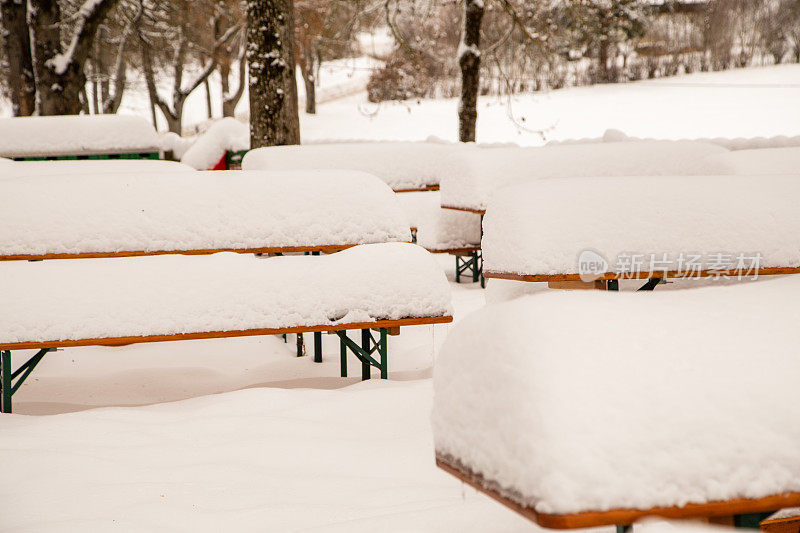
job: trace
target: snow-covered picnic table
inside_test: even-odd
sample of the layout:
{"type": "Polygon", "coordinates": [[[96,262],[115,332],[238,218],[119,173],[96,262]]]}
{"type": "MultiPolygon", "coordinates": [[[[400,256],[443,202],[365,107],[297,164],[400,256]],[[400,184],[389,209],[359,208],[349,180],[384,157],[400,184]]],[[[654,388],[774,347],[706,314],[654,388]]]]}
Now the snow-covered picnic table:
{"type": "Polygon", "coordinates": [[[442,176],[452,173],[460,155],[471,149],[455,144],[428,142],[372,142],[368,143],[345,143],[271,147],[252,150],[246,154],[242,163],[242,169],[249,170],[328,169],[355,169],[371,173],[382,179],[396,192],[438,189],[442,176]]]}
{"type": "MultiPolygon", "coordinates": [[[[539,148],[500,148],[476,150],[464,150],[458,157],[457,172],[450,170],[441,181],[442,207],[484,213],[491,196],[504,187],[549,178],[627,176],[670,175],[697,175],[724,174],[723,167],[707,161],[708,156],[727,152],[725,148],[703,142],[683,141],[638,141],[634,142],[599,143],[551,146],[539,148]]],[[[567,202],[569,198],[560,198],[559,203],[567,202]]]]}
{"type": "Polygon", "coordinates": [[[435,365],[433,425],[436,453],[440,466],[545,527],[566,528],[629,524],[648,514],[675,518],[720,516],[771,511],[800,504],[800,389],[796,386],[800,375],[800,308],[796,305],[800,277],[792,276],[750,283],[651,293],[647,295],[590,291],[549,292],[489,306],[461,320],[449,333],[435,365]]]}
{"type": "Polygon", "coordinates": [[[364,172],[311,170],[278,172],[151,172],[140,174],[77,174],[58,176],[27,176],[0,180],[0,198],[14,198],[0,213],[0,259],[37,259],[59,257],[97,257],[233,251],[259,253],[279,253],[295,251],[334,251],[358,244],[411,240],[409,226],[393,192],[380,180],[364,172]]]}
{"type": "Polygon", "coordinates": [[[79,115],[75,116],[21,117],[0,119],[0,156],[16,159],[30,159],[94,157],[101,158],[117,157],[126,158],[144,158],[159,159],[160,145],[155,129],[149,122],[140,117],[123,115],[79,115]]]}
{"type": "Polygon", "coordinates": [[[800,175],[736,175],[732,176],[654,176],[548,179],[506,188],[495,194],[484,217],[482,245],[486,277],[534,281],[573,281],[598,279],[723,276],[745,276],[800,272],[800,216],[797,209],[797,199],[800,195],[800,175]]]}
{"type": "Polygon", "coordinates": [[[0,161],[0,179],[24,176],[54,176],[68,174],[118,174],[122,173],[131,174],[178,172],[195,171],[192,167],[174,161],[143,159],[107,159],[103,160],[71,160],[49,161],[25,161],[15,162],[11,165],[3,165],[0,161]]]}

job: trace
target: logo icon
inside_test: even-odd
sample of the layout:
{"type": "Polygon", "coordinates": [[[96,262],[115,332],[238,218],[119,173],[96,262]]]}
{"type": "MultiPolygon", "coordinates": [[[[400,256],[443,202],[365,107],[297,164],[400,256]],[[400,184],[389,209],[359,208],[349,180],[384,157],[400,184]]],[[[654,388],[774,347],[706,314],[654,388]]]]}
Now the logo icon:
{"type": "Polygon", "coordinates": [[[578,272],[582,281],[589,282],[600,279],[608,270],[609,265],[607,260],[602,255],[592,249],[587,249],[580,252],[578,259],[578,272]]]}

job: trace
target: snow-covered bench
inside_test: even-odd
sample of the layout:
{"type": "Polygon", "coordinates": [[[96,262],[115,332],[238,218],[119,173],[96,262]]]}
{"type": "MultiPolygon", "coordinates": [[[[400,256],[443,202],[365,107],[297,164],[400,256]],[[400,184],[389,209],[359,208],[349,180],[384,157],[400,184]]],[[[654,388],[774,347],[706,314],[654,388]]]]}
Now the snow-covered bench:
{"type": "Polygon", "coordinates": [[[760,523],[760,528],[763,533],[797,533],[800,529],[800,506],[779,511],[768,517],[760,523]]]}
{"type": "Polygon", "coordinates": [[[193,167],[172,161],[143,159],[139,160],[117,159],[108,159],[106,160],[70,160],[48,161],[28,161],[16,162],[10,165],[4,165],[0,162],[0,179],[23,176],[42,176],[46,175],[53,176],[67,174],[81,174],[148,173],[181,172],[194,171],[193,167]]]}
{"type": "Polygon", "coordinates": [[[336,332],[341,342],[341,375],[347,376],[347,350],[353,353],[362,364],[362,379],[369,379],[371,366],[379,368],[381,378],[388,378],[387,335],[402,326],[451,322],[452,316],[449,285],[437,263],[427,251],[410,243],[385,243],[355,247],[336,254],[318,257],[306,256],[275,257],[263,260],[231,253],[200,257],[170,256],[75,261],[7,262],[0,264],[0,294],[4,295],[0,313],[0,379],[3,412],[11,412],[11,396],[50,349],[66,347],[87,346],[116,346],[136,343],[312,332],[321,339],[321,332],[336,332]],[[11,356],[12,350],[39,350],[27,361],[12,371],[11,356]],[[351,340],[345,331],[362,329],[361,343],[351,340]]]}
{"type": "Polygon", "coordinates": [[[330,252],[361,244],[411,240],[409,227],[394,194],[382,181],[361,171],[327,171],[263,172],[183,172],[128,174],[96,174],[52,176],[29,176],[0,180],[0,198],[13,198],[0,211],[0,260],[71,258],[155,255],[176,253],[205,254],[226,251],[245,253],[330,252]]]}
{"type": "Polygon", "coordinates": [[[549,292],[483,308],[452,328],[435,362],[433,425],[437,462],[441,467],[546,528],[573,528],[629,524],[650,514],[670,518],[711,517],[768,512],[800,505],[800,415],[800,341],[798,297],[800,278],[794,276],[753,283],[659,292],[643,297],[631,293],[614,295],[601,292],[549,292]]]}
{"type": "Polygon", "coordinates": [[[409,220],[415,242],[433,253],[446,253],[455,256],[455,282],[460,282],[462,275],[471,275],[473,283],[479,281],[481,256],[480,252],[481,228],[480,216],[476,214],[441,209],[439,191],[427,191],[425,192],[411,192],[398,195],[398,199],[409,220]]]}
{"type": "Polygon", "coordinates": [[[73,116],[23,117],[0,119],[0,156],[20,160],[85,159],[160,159],[160,144],[155,130],[149,122],[139,117],[120,115],[80,115],[73,116]]]}
{"type": "Polygon", "coordinates": [[[228,117],[220,120],[211,125],[186,151],[181,158],[181,162],[199,170],[235,170],[241,168],[241,160],[250,147],[249,126],[233,118],[228,117]]]}
{"type": "Polygon", "coordinates": [[[355,169],[371,173],[382,179],[396,192],[438,190],[443,175],[453,172],[453,166],[457,160],[454,156],[471,150],[463,146],[451,144],[428,142],[375,142],[367,143],[314,144],[298,146],[285,146],[262,148],[248,152],[243,159],[242,168],[246,170],[332,169],[355,169]]]}
{"type": "MultiPolygon", "coordinates": [[[[441,181],[442,207],[473,212],[483,214],[492,195],[503,187],[548,178],[660,175],[702,175],[727,173],[706,160],[709,156],[726,152],[724,148],[706,143],[689,141],[640,141],[628,142],[566,145],[538,148],[498,148],[483,150],[466,150],[458,156],[460,172],[449,171],[441,181]]],[[[567,202],[569,198],[560,198],[559,203],[567,202]]]]}
{"type": "Polygon", "coordinates": [[[649,279],[647,288],[652,288],[664,277],[752,277],[756,275],[799,273],[800,267],[800,219],[796,205],[800,193],[800,175],[656,176],[550,179],[506,188],[494,195],[484,219],[482,247],[486,277],[548,283],[613,280],[606,287],[614,289],[619,279],[649,279]]]}

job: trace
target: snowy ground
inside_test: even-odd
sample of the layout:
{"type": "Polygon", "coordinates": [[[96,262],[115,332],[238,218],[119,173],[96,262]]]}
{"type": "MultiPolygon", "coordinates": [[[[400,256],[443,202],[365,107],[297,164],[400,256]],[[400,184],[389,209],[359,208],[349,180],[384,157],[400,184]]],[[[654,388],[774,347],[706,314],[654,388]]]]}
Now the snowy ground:
{"type": "MultiPolygon", "coordinates": [[[[320,365],[294,355],[294,345],[275,337],[208,340],[137,345],[119,348],[74,348],[49,354],[15,397],[16,415],[0,417],[0,456],[4,457],[0,496],[0,531],[245,531],[534,531],[535,526],[434,468],[430,423],[432,358],[450,326],[405,328],[401,336],[390,338],[390,380],[362,383],[356,378],[342,379],[338,377],[338,343],[333,336],[324,336],[326,360],[320,365]]],[[[720,136],[800,135],[800,65],[752,69],[636,83],[572,89],[516,98],[509,109],[506,100],[489,97],[480,99],[479,141],[541,144],[542,136],[526,129],[545,129],[548,140],[601,135],[606,128],[618,128],[631,135],[665,138],[720,136]]],[[[418,140],[434,136],[455,141],[456,100],[446,100],[368,105],[360,94],[320,104],[318,116],[301,116],[304,139],[381,139],[418,140]]],[[[484,304],[484,292],[475,284],[452,284],[457,321],[484,304]]],[[[203,118],[203,97],[198,93],[189,116],[203,118]]],[[[440,255],[441,265],[452,279],[453,257],[440,255]]],[[[125,110],[145,113],[133,102],[125,110]]]]}

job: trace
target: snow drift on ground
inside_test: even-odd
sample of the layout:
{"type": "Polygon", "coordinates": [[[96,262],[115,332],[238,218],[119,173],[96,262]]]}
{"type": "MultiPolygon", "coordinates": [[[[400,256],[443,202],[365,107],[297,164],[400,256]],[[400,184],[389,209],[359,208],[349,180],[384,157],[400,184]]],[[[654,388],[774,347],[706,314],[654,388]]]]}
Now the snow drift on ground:
{"type": "Polygon", "coordinates": [[[381,178],[395,190],[415,189],[438,185],[442,176],[456,171],[453,167],[459,159],[450,158],[452,154],[459,154],[469,150],[461,145],[428,142],[408,143],[376,142],[366,143],[318,144],[302,146],[285,146],[262,148],[248,152],[243,160],[242,168],[246,170],[330,169],[354,169],[371,173],[381,178]]]}
{"type": "Polygon", "coordinates": [[[678,264],[680,254],[703,254],[703,267],[709,268],[709,256],[719,253],[733,255],[729,259],[735,262],[737,253],[749,257],[761,254],[760,267],[800,267],[800,217],[797,210],[797,199],[800,195],[800,177],[791,175],[759,176],[670,176],[551,179],[507,188],[498,192],[490,204],[484,220],[483,254],[485,271],[531,274],[578,273],[578,258],[582,251],[591,250],[603,257],[609,264],[608,271],[614,271],[619,258],[633,254],[642,254],[647,263],[641,272],[650,271],[650,254],[661,260],[664,253],[670,265],[678,264]]]}
{"type": "Polygon", "coordinates": [[[144,152],[158,152],[160,144],[154,128],[148,121],[140,117],[124,115],[81,115],[74,116],[20,117],[0,120],[0,155],[8,157],[21,157],[144,152]]]}
{"type": "Polygon", "coordinates": [[[721,169],[705,161],[708,156],[726,152],[724,148],[702,142],[682,141],[642,141],[630,142],[565,145],[539,148],[500,148],[489,150],[462,151],[458,157],[460,165],[443,177],[441,183],[442,205],[453,207],[483,210],[494,192],[509,185],[536,180],[543,178],[597,176],[672,175],[723,174],[721,169]]]}
{"type": "Polygon", "coordinates": [[[800,448],[792,444],[800,440],[800,371],[797,293],[800,289],[800,277],[792,276],[758,283],[658,293],[610,293],[598,291],[556,291],[489,306],[465,318],[452,329],[435,363],[433,427],[437,453],[453,458],[501,487],[507,496],[542,513],[572,513],[623,508],[645,509],[800,491],[800,448]]]}
{"type": "Polygon", "coordinates": [[[481,236],[480,215],[472,213],[442,209],[439,191],[398,193],[397,197],[412,227],[417,228],[417,243],[431,251],[480,246],[481,236]]]}
{"type": "Polygon", "coordinates": [[[216,122],[187,149],[181,158],[181,162],[199,170],[211,170],[228,151],[235,151],[250,150],[250,134],[248,125],[233,118],[224,118],[216,122]]]}
{"type": "Polygon", "coordinates": [[[5,304],[0,311],[0,345],[13,343],[170,334],[356,323],[387,319],[452,315],[449,285],[439,266],[429,253],[417,246],[400,242],[361,246],[327,256],[294,256],[259,259],[251,255],[177,256],[0,263],[0,289],[5,304]]]}
{"type": "Polygon", "coordinates": [[[0,197],[16,199],[0,212],[0,254],[71,254],[97,252],[155,251],[327,246],[411,240],[409,227],[394,194],[383,182],[371,175],[358,171],[313,170],[280,172],[236,171],[155,173],[140,174],[37,176],[0,180],[0,197]]]}
{"type": "Polygon", "coordinates": [[[0,170],[0,178],[7,178],[27,176],[55,176],[65,174],[76,174],[81,175],[98,174],[105,175],[126,174],[179,172],[194,171],[193,167],[172,161],[143,159],[137,160],[113,159],[103,160],[74,160],[52,161],[27,161],[17,162],[12,166],[0,170]]]}

